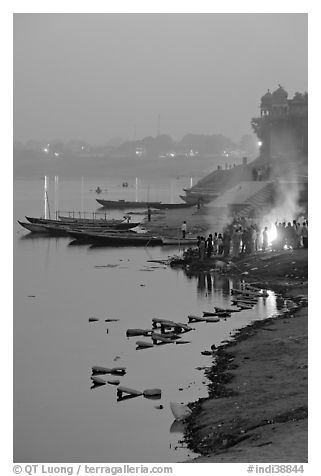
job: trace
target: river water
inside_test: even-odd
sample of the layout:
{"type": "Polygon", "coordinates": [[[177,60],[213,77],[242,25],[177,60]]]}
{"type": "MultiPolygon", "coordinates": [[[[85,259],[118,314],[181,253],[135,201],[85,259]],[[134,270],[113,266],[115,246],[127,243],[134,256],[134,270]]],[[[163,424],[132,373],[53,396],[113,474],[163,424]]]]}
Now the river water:
{"type": "MultiPolygon", "coordinates": [[[[214,305],[230,307],[229,289],[240,283],[211,272],[188,277],[182,270],[175,270],[148,261],[162,259],[180,250],[164,248],[122,248],[79,246],[70,246],[71,238],[34,236],[20,227],[16,220],[28,215],[39,216],[43,214],[43,180],[26,178],[14,180],[14,462],[108,462],[179,462],[195,456],[181,442],[183,435],[176,432],[169,401],[188,403],[207,395],[207,380],[201,367],[211,365],[211,357],[201,355],[201,351],[228,338],[234,330],[254,320],[268,317],[276,311],[275,297],[273,293],[251,310],[236,313],[229,318],[213,324],[199,323],[192,326],[196,329],[182,337],[192,342],[182,345],[169,344],[136,351],[136,337],[126,338],[126,328],[150,328],[153,316],[187,323],[187,314],[202,315],[202,311],[212,311],[214,305]],[[139,397],[117,402],[115,386],[109,384],[92,389],[90,377],[92,365],[126,366],[127,374],[119,378],[122,385],[140,390],[157,387],[163,391],[160,401],[139,397]],[[88,322],[89,317],[99,317],[99,322],[88,322]],[[104,322],[109,318],[120,319],[115,322],[104,322]]],[[[59,192],[54,200],[54,177],[50,176],[49,192],[51,213],[56,209],[96,211],[94,188],[98,185],[107,191],[102,196],[113,198],[144,199],[148,193],[151,200],[176,201],[183,188],[190,185],[190,177],[153,180],[139,177],[138,187],[133,176],[127,190],[121,187],[121,177],[105,180],[94,178],[84,180],[59,177],[59,192]]]]}

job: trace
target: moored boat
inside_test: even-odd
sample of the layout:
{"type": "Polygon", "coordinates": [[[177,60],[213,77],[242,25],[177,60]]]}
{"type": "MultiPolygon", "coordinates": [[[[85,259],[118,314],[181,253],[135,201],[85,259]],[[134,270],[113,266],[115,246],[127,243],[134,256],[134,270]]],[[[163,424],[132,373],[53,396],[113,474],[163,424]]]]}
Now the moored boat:
{"type": "Polygon", "coordinates": [[[112,200],[96,199],[97,202],[105,208],[111,209],[115,209],[148,208],[155,208],[155,206],[160,205],[161,202],[134,201],[118,200],[116,201],[112,200]]]}
{"type": "Polygon", "coordinates": [[[185,202],[181,203],[162,203],[156,204],[155,203],[154,208],[159,209],[173,209],[188,208],[193,206],[197,204],[196,203],[190,202],[185,202]]]}
{"type": "Polygon", "coordinates": [[[61,227],[54,225],[50,225],[38,223],[32,223],[22,222],[18,220],[18,223],[23,227],[29,231],[35,233],[39,233],[51,235],[67,235],[67,227],[61,227]]]}
{"type": "Polygon", "coordinates": [[[30,217],[26,216],[27,220],[31,223],[46,225],[55,225],[64,227],[67,226],[81,228],[114,228],[119,230],[124,229],[124,230],[133,228],[139,225],[139,222],[129,222],[122,220],[99,220],[69,219],[60,220],[40,218],[30,217]]]}
{"type": "Polygon", "coordinates": [[[74,237],[79,237],[81,236],[92,243],[97,243],[109,246],[160,246],[163,242],[161,237],[150,235],[151,234],[139,233],[105,233],[83,232],[82,231],[81,235],[78,232],[70,231],[69,234],[74,237]]]}

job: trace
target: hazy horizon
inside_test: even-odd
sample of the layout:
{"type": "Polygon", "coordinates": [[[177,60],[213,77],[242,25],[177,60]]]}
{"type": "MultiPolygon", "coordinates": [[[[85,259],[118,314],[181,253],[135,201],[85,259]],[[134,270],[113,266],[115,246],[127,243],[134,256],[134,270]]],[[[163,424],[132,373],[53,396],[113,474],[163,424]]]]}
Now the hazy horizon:
{"type": "Polygon", "coordinates": [[[252,133],[250,122],[253,116],[259,115],[260,98],[269,87],[272,91],[281,83],[291,98],[296,91],[304,92],[308,90],[307,14],[284,13],[220,14],[183,14],[14,14],[14,140],[26,140],[60,139],[66,142],[72,139],[82,139],[90,143],[102,144],[117,136],[130,140],[156,135],[158,130],[158,113],[160,117],[159,133],[171,135],[174,140],[180,140],[186,133],[205,134],[222,134],[237,142],[244,134],[252,133]]]}

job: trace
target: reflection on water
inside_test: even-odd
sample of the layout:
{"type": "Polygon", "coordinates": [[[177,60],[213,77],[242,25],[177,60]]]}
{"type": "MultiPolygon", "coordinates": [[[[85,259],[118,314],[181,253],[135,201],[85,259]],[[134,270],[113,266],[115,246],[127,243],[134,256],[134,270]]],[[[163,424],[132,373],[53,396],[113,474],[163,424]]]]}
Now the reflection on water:
{"type": "MultiPolygon", "coordinates": [[[[147,262],[151,259],[166,259],[170,251],[160,248],[122,248],[79,246],[70,246],[71,240],[67,237],[44,237],[21,233],[19,225],[14,223],[14,462],[21,462],[139,462],[172,462],[185,460],[191,454],[180,442],[182,425],[174,422],[169,405],[170,401],[187,403],[207,395],[206,381],[203,371],[196,369],[211,365],[211,358],[200,353],[230,336],[231,332],[255,319],[264,318],[274,313],[276,304],[273,292],[265,301],[261,299],[253,309],[240,312],[215,324],[195,323],[192,331],[181,338],[190,342],[185,345],[163,344],[137,351],[136,340],[151,340],[147,337],[126,337],[126,329],[131,328],[151,329],[153,317],[163,318],[185,323],[189,314],[199,315],[215,306],[230,307],[230,287],[239,287],[239,282],[211,272],[194,275],[147,262]],[[119,379],[121,385],[141,391],[160,387],[163,396],[156,402],[141,396],[117,400],[117,385],[107,384],[91,389],[91,368],[95,365],[113,368],[117,366],[126,367],[125,375],[107,375],[108,379],[119,379]],[[89,317],[96,317],[99,321],[89,322],[89,317]]],[[[39,203],[28,188],[29,200],[25,201],[21,182],[15,192],[15,218],[39,214],[39,203]]],[[[85,200],[84,207],[90,209],[90,201],[85,200]]]]}

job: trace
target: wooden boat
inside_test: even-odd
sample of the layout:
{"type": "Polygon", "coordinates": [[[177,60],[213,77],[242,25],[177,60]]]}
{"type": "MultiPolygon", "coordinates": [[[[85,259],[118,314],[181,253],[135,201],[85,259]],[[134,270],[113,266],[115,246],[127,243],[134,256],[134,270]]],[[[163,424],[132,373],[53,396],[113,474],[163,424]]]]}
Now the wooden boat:
{"type": "Polygon", "coordinates": [[[142,201],[138,202],[134,201],[119,200],[115,201],[111,200],[96,199],[97,202],[105,208],[110,209],[122,209],[143,208],[155,208],[155,205],[158,205],[162,202],[152,202],[142,201]]]}
{"type": "Polygon", "coordinates": [[[41,217],[32,217],[26,216],[27,220],[32,223],[56,223],[67,224],[71,223],[86,224],[104,224],[108,225],[113,224],[119,224],[124,222],[124,219],[112,219],[108,220],[106,219],[93,219],[85,218],[69,217],[59,216],[58,219],[49,219],[41,217]]]}
{"type": "Polygon", "coordinates": [[[49,225],[55,225],[64,227],[67,226],[81,228],[89,228],[87,227],[96,228],[112,228],[121,230],[134,228],[140,224],[139,222],[129,222],[122,220],[85,220],[87,221],[81,219],[61,220],[48,219],[31,217],[26,216],[26,219],[31,223],[49,225]]]}
{"type": "Polygon", "coordinates": [[[97,243],[110,246],[158,246],[162,245],[162,238],[148,234],[144,234],[142,233],[138,234],[132,233],[118,233],[116,232],[112,233],[108,232],[104,233],[86,232],[81,232],[81,233],[73,231],[68,231],[71,236],[79,238],[81,236],[87,240],[92,243],[97,243]]]}
{"type": "Polygon", "coordinates": [[[54,225],[49,225],[37,223],[32,223],[22,222],[18,220],[18,223],[23,227],[29,231],[35,233],[40,233],[50,235],[66,235],[68,234],[66,228],[67,227],[61,227],[54,225]]]}
{"type": "Polygon", "coordinates": [[[66,216],[58,215],[59,222],[60,221],[73,223],[74,222],[87,224],[88,223],[113,223],[115,223],[113,224],[125,222],[124,221],[123,219],[108,219],[106,218],[106,214],[104,214],[104,218],[96,218],[96,214],[94,212],[93,214],[93,218],[87,218],[66,216]]]}
{"type": "Polygon", "coordinates": [[[154,206],[153,207],[157,209],[174,209],[187,208],[191,207],[195,205],[195,203],[185,202],[183,203],[164,203],[154,204],[154,206]]]}

